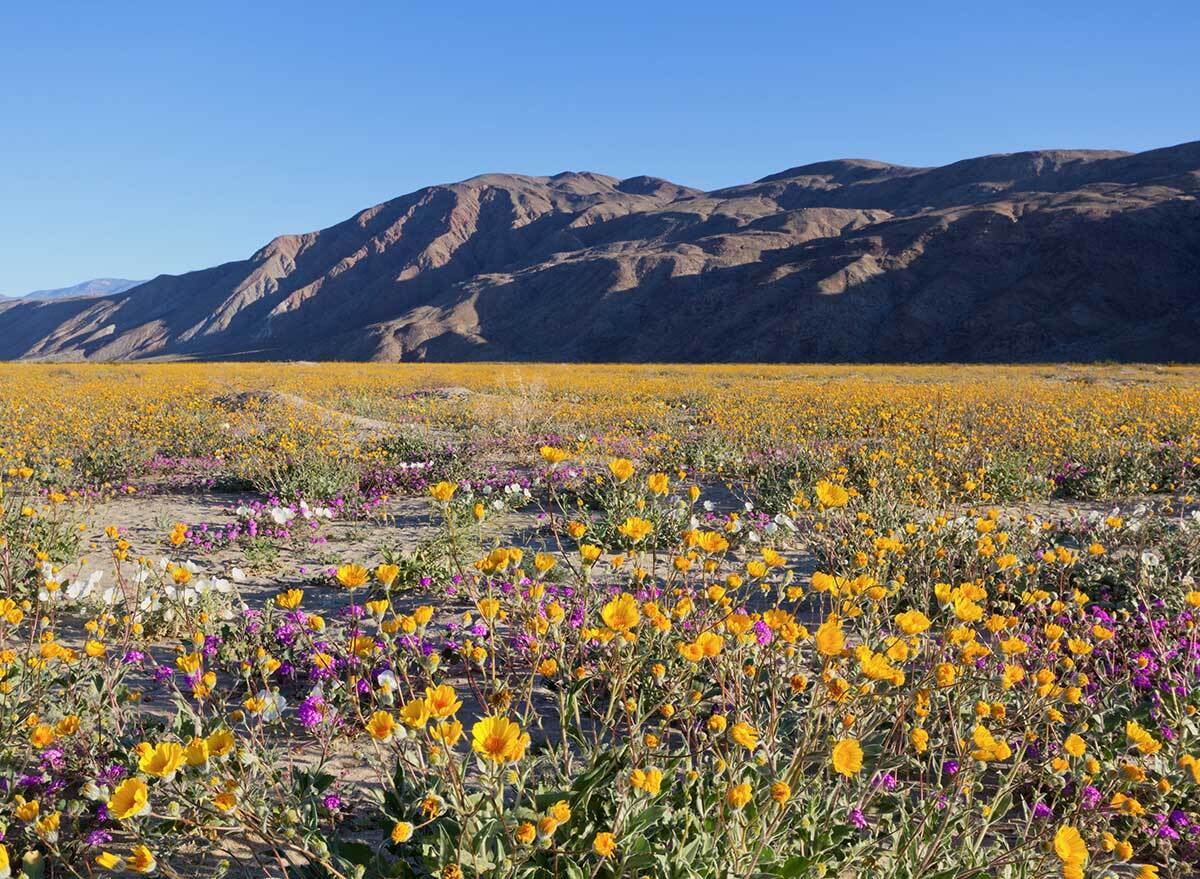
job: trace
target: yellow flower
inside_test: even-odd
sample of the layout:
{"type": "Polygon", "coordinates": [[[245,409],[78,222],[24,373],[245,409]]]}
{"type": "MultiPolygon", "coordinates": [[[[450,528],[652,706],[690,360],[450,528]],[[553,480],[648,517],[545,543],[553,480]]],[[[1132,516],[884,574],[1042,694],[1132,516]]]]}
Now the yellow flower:
{"type": "Polygon", "coordinates": [[[426,688],[426,702],[431,716],[435,718],[445,718],[454,715],[462,707],[462,702],[458,698],[455,690],[451,686],[443,684],[433,688],[426,688]]]}
{"type": "Polygon", "coordinates": [[[735,809],[741,809],[751,801],[752,797],[752,789],[750,783],[743,782],[731,787],[727,792],[726,799],[730,806],[735,809]]]}
{"type": "Polygon", "coordinates": [[[770,795],[773,801],[782,806],[787,803],[790,798],[792,793],[790,785],[783,781],[779,781],[771,784],[770,795]]]}
{"type": "Polygon", "coordinates": [[[749,750],[753,750],[757,746],[758,740],[758,732],[754,727],[744,722],[739,721],[730,728],[730,736],[736,743],[749,750]]]}
{"type": "Polygon", "coordinates": [[[564,800],[559,800],[548,809],[548,814],[560,825],[565,824],[571,820],[572,813],[568,803],[564,800]]]}
{"type": "Polygon", "coordinates": [[[406,725],[414,729],[423,728],[428,721],[430,716],[429,707],[425,699],[412,699],[404,704],[400,711],[400,718],[406,725]]]}
{"type": "Polygon", "coordinates": [[[131,871],[142,873],[149,873],[154,872],[157,866],[155,858],[148,847],[139,844],[134,846],[128,859],[126,865],[131,871]]]}
{"type": "Polygon", "coordinates": [[[184,753],[186,761],[189,766],[201,766],[207,764],[209,755],[208,745],[205,739],[197,738],[193,738],[186,747],[184,753]]]}
{"type": "Polygon", "coordinates": [[[913,609],[897,615],[895,621],[897,625],[903,633],[910,636],[923,632],[929,628],[931,624],[925,614],[917,610],[913,609]]]}
{"type": "Polygon", "coordinates": [[[664,473],[652,473],[647,478],[647,487],[654,495],[666,495],[669,489],[669,477],[664,473]]]}
{"type": "Polygon", "coordinates": [[[563,449],[547,445],[544,445],[539,448],[539,453],[545,462],[553,467],[567,459],[568,455],[563,449]]]}
{"type": "Polygon", "coordinates": [[[537,831],[536,827],[531,822],[521,822],[517,828],[515,835],[518,842],[524,845],[528,845],[536,839],[537,831]]]}
{"type": "Polygon", "coordinates": [[[612,857],[617,848],[614,836],[611,832],[598,832],[595,836],[593,842],[593,849],[597,855],[603,858],[608,858],[612,857]]]}
{"type": "MultiPolygon", "coordinates": [[[[118,856],[110,852],[102,852],[95,858],[95,863],[103,869],[110,870],[120,870],[123,866],[123,860],[118,856]]],[[[4,868],[8,866],[6,857],[0,857],[0,877],[5,877],[4,868]]]]}
{"type": "Polygon", "coordinates": [[[399,565],[389,564],[381,564],[375,568],[374,572],[376,579],[386,587],[390,587],[394,582],[399,574],[400,570],[399,565]]]}
{"type": "Polygon", "coordinates": [[[441,481],[430,487],[429,492],[432,497],[439,502],[446,503],[452,498],[458,487],[456,483],[441,481]]]}
{"type": "Polygon", "coordinates": [[[637,626],[640,621],[640,615],[636,599],[630,593],[624,593],[608,602],[601,610],[601,616],[605,624],[614,631],[627,632],[637,626]]]}
{"type": "Polygon", "coordinates": [[[845,648],[845,639],[842,632],[840,620],[836,614],[832,614],[818,629],[815,636],[815,641],[818,652],[822,655],[829,657],[841,655],[845,648]]]}
{"type": "Polygon", "coordinates": [[[638,543],[652,532],[652,526],[650,522],[642,518],[636,517],[628,517],[622,525],[618,526],[618,531],[629,539],[632,543],[638,543]]]}
{"type": "Polygon", "coordinates": [[[623,458],[610,460],[608,463],[608,467],[613,476],[620,482],[625,482],[634,473],[634,467],[631,461],[623,458]]]}
{"type": "Polygon", "coordinates": [[[825,508],[835,508],[845,506],[849,499],[849,494],[842,486],[823,479],[816,484],[815,489],[817,499],[825,508]]]}
{"type": "Polygon", "coordinates": [[[231,792],[226,792],[213,797],[212,801],[214,806],[223,812],[229,812],[236,808],[238,801],[236,794],[231,792]]]}
{"type": "Polygon", "coordinates": [[[473,750],[487,760],[497,763],[505,763],[517,761],[523,757],[530,740],[529,735],[522,732],[518,724],[501,715],[489,715],[472,726],[473,750]]]}
{"type": "Polygon", "coordinates": [[[1088,852],[1087,847],[1077,829],[1069,825],[1064,825],[1057,830],[1054,839],[1054,848],[1056,854],[1063,865],[1063,873],[1064,879],[1072,879],[1083,875],[1082,869],[1088,861],[1088,852]]]}
{"type": "Polygon", "coordinates": [[[1011,757],[1011,749],[1007,742],[996,738],[985,726],[978,725],[974,728],[972,739],[976,747],[970,752],[973,758],[982,762],[1005,761],[1011,757]]]}
{"type": "Polygon", "coordinates": [[[1189,770],[1193,780],[1198,785],[1200,785],[1200,759],[1190,754],[1186,754],[1179,758],[1178,764],[1181,768],[1185,768],[1189,770]]]}
{"type": "Polygon", "coordinates": [[[149,810],[148,793],[147,785],[138,778],[132,777],[122,782],[113,792],[107,803],[107,810],[110,816],[118,820],[124,820],[143,814],[149,810]]]}
{"type": "Polygon", "coordinates": [[[1128,720],[1126,727],[1126,732],[1129,742],[1135,745],[1142,754],[1153,754],[1161,750],[1162,745],[1146,730],[1134,720],[1128,720]]]}
{"type": "Polygon", "coordinates": [[[160,777],[169,781],[186,760],[183,747],[175,742],[162,743],[151,749],[146,750],[139,759],[139,768],[142,772],[160,777]]]}
{"type": "Polygon", "coordinates": [[[653,796],[660,793],[663,776],[662,771],[656,768],[645,769],[634,769],[631,775],[630,782],[632,787],[643,791],[653,796]]]}
{"type": "Polygon", "coordinates": [[[454,746],[462,737],[463,733],[463,728],[462,723],[456,720],[443,721],[430,727],[430,735],[436,740],[442,743],[445,747],[450,748],[454,746]]]}
{"type": "Polygon", "coordinates": [[[1076,734],[1073,733],[1068,736],[1064,742],[1064,750],[1071,756],[1077,758],[1082,757],[1086,751],[1086,744],[1082,738],[1076,734]]]}
{"type": "Polygon", "coordinates": [[[278,594],[275,599],[276,605],[283,609],[293,610],[300,605],[303,595],[302,589],[290,589],[285,592],[278,594]]]}
{"type": "Polygon", "coordinates": [[[230,753],[234,748],[235,742],[233,734],[227,729],[220,729],[210,734],[206,740],[207,749],[210,756],[217,758],[223,757],[230,753]]]}
{"type": "Polygon", "coordinates": [[[40,810],[40,805],[37,800],[27,801],[22,795],[17,795],[16,800],[17,806],[15,810],[16,817],[21,820],[27,822],[34,821],[40,810]]]}
{"type": "Polygon", "coordinates": [[[832,752],[832,764],[835,771],[847,777],[851,777],[861,771],[863,763],[863,752],[858,739],[851,738],[838,741],[832,752]]]}
{"type": "Polygon", "coordinates": [[[50,746],[55,740],[55,734],[53,728],[46,724],[38,724],[30,735],[30,742],[37,748],[44,749],[50,746]]]}
{"type": "Polygon", "coordinates": [[[396,728],[395,719],[386,711],[378,710],[371,715],[366,724],[366,729],[373,739],[383,742],[391,741],[396,728]]]}
{"type": "Polygon", "coordinates": [[[953,665],[949,663],[941,663],[934,667],[935,680],[938,686],[942,688],[947,688],[951,686],[956,682],[957,672],[953,665]]]}
{"type": "Polygon", "coordinates": [[[362,586],[368,581],[369,575],[365,568],[356,564],[347,564],[339,567],[336,572],[336,579],[344,588],[353,589],[362,586]]]}
{"type": "Polygon", "coordinates": [[[414,827],[410,822],[404,821],[397,821],[393,827],[390,836],[392,843],[398,845],[408,841],[412,836],[414,831],[414,827]]]}

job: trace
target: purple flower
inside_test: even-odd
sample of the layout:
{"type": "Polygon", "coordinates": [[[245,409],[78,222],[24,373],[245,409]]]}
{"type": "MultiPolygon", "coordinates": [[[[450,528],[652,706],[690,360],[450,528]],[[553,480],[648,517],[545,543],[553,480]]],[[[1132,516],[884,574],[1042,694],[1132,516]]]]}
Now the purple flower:
{"type": "Polygon", "coordinates": [[[319,696],[313,695],[304,700],[297,709],[297,716],[303,726],[307,729],[311,729],[321,723],[325,718],[326,706],[324,702],[319,696]]]}
{"type": "Polygon", "coordinates": [[[886,791],[894,791],[897,786],[897,780],[895,775],[891,773],[885,773],[876,777],[874,781],[874,785],[883,787],[886,791]]]}
{"type": "Polygon", "coordinates": [[[105,845],[112,841],[112,834],[104,830],[93,830],[87,835],[85,840],[87,845],[93,847],[97,847],[105,845]]]}

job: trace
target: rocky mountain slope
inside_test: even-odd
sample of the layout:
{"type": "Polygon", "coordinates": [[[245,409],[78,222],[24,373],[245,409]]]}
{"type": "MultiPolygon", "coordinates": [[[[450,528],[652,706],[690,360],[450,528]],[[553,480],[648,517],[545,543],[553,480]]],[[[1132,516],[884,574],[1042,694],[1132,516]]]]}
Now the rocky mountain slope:
{"type": "Polygon", "coordinates": [[[375,360],[462,359],[689,361],[843,361],[1200,360],[1200,141],[1137,154],[1103,151],[1041,151],[970,159],[939,168],[911,168],[864,160],[839,160],[793,168],[744,185],[707,193],[648,176],[621,180],[593,173],[565,173],[549,177],[491,174],[415,192],[373,207],[324,231],[278,237],[248,259],[178,276],[162,276],[119,294],[88,300],[0,302],[0,358],[113,360],[158,357],[375,360]]]}

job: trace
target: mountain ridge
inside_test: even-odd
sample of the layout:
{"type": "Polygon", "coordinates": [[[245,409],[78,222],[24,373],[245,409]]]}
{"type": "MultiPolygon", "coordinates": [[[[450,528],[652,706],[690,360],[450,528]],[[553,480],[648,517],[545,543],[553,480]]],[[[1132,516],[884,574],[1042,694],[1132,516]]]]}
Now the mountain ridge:
{"type": "Polygon", "coordinates": [[[116,278],[94,278],[67,287],[37,290],[21,294],[11,295],[0,295],[0,300],[11,299],[39,300],[73,298],[87,298],[120,293],[144,283],[145,281],[116,278]]]}
{"type": "Polygon", "coordinates": [[[749,183],[706,192],[649,175],[621,178],[585,171],[542,176],[492,173],[420,189],[370,207],[324,230],[273,238],[248,258],[177,276],[163,275],[120,293],[89,300],[0,302],[0,359],[81,359],[200,358],[394,360],[403,359],[775,361],[836,360],[1197,360],[1200,350],[1200,141],[1139,153],[1104,150],[1049,150],[984,156],[934,168],[913,168],[860,158],[799,165],[749,183]]]}

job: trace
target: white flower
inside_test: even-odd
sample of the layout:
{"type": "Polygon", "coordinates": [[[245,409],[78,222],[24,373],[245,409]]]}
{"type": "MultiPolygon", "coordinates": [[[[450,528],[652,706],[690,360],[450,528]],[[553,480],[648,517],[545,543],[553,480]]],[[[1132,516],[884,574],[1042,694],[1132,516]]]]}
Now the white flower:
{"type": "Polygon", "coordinates": [[[285,507],[275,507],[270,510],[270,517],[276,524],[282,526],[287,524],[294,519],[296,515],[295,511],[285,507]]]}
{"type": "Polygon", "coordinates": [[[94,570],[85,581],[77,579],[71,583],[67,590],[68,598],[74,600],[83,600],[87,598],[98,585],[103,576],[103,572],[99,570],[94,570]]]}
{"type": "Polygon", "coordinates": [[[277,692],[273,693],[265,689],[257,692],[257,698],[263,700],[264,707],[261,713],[263,721],[270,721],[276,719],[282,712],[286,706],[286,700],[277,692]]]}

